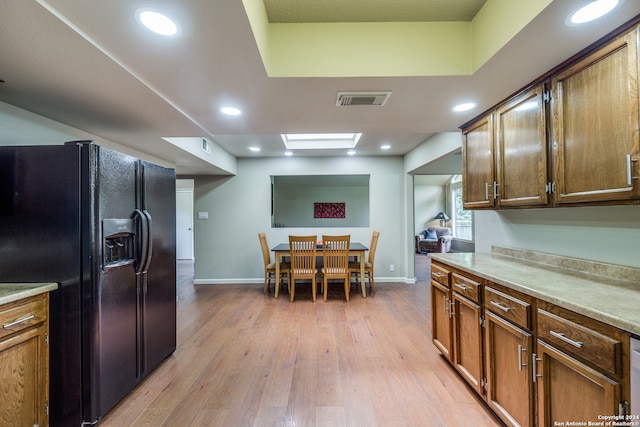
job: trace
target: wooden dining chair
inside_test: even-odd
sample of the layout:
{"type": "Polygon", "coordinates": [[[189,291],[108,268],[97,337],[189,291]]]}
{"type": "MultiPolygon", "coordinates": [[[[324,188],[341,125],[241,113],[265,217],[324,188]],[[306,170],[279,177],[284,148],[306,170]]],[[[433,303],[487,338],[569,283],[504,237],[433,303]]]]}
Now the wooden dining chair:
{"type": "MultiPolygon", "coordinates": [[[[260,232],[258,235],[262,251],[264,266],[264,274],[265,276],[264,281],[263,294],[267,293],[270,287],[270,282],[273,277],[275,280],[276,266],[275,262],[271,262],[270,251],[267,241],[265,232],[260,232]]],[[[280,267],[280,276],[286,278],[287,284],[290,288],[290,263],[286,262],[281,262],[280,267]]]]}
{"type": "MultiPolygon", "coordinates": [[[[365,264],[365,278],[368,279],[370,289],[371,293],[375,295],[374,270],[374,261],[377,244],[380,232],[376,231],[373,231],[371,242],[369,249],[368,258],[365,264]]],[[[360,282],[360,262],[350,262],[349,265],[350,274],[357,276],[360,282]]]]}
{"type": "Polygon", "coordinates": [[[322,239],[323,245],[322,254],[323,252],[323,266],[321,270],[323,278],[323,287],[324,301],[327,302],[328,284],[328,279],[342,279],[344,283],[345,298],[347,302],[349,301],[350,285],[349,256],[350,235],[334,236],[323,235],[322,239]]]}
{"type": "Polygon", "coordinates": [[[304,279],[310,279],[312,286],[312,298],[315,303],[317,294],[316,279],[317,270],[316,265],[316,244],[317,235],[313,236],[289,236],[290,254],[291,265],[290,270],[290,301],[293,302],[295,295],[295,285],[297,280],[304,279]]]}

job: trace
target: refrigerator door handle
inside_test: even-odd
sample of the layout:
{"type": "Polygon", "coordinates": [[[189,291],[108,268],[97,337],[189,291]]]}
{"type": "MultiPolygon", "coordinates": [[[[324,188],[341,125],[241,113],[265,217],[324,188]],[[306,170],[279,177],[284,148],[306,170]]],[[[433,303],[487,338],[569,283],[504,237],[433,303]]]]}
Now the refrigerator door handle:
{"type": "Polygon", "coordinates": [[[149,230],[148,223],[148,217],[142,210],[137,209],[133,212],[132,217],[139,225],[136,229],[140,232],[137,238],[137,242],[139,250],[137,254],[137,261],[135,267],[135,272],[140,273],[145,270],[148,265],[147,261],[148,255],[149,238],[148,234],[149,230]]]}
{"type": "Polygon", "coordinates": [[[153,242],[152,225],[152,218],[149,212],[143,209],[142,213],[146,219],[146,256],[143,264],[140,270],[143,272],[147,271],[151,261],[152,257],[153,242]]]}

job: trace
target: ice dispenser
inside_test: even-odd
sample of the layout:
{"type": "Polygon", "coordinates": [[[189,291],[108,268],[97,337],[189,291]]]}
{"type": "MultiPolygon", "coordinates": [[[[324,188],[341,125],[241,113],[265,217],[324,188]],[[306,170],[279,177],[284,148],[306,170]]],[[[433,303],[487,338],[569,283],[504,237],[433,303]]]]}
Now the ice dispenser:
{"type": "Polygon", "coordinates": [[[118,267],[133,263],[135,255],[134,239],[135,235],[134,228],[134,221],[131,219],[104,219],[102,223],[103,247],[103,269],[118,267]]]}

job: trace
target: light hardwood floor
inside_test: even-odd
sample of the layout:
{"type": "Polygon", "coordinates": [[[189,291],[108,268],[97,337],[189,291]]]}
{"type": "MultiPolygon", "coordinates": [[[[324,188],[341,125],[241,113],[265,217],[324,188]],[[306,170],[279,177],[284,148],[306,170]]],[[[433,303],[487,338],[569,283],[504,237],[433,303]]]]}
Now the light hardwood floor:
{"type": "MultiPolygon", "coordinates": [[[[418,284],[376,283],[376,296],[362,297],[353,285],[351,301],[347,304],[338,286],[330,287],[329,301],[312,303],[310,292],[298,284],[295,303],[290,303],[285,289],[278,300],[262,294],[262,284],[238,285],[193,285],[192,263],[180,261],[178,265],[178,344],[176,352],[103,419],[103,427],[140,426],[381,426],[385,427],[416,426],[502,426],[482,402],[462,381],[431,343],[428,272],[418,271],[418,284]]],[[[429,268],[422,258],[417,268],[429,268]]]]}

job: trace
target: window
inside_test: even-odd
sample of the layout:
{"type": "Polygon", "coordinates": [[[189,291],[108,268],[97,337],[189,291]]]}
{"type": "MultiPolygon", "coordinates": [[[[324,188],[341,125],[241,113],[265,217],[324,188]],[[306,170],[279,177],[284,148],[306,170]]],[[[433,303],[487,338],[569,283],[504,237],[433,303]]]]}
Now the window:
{"type": "Polygon", "coordinates": [[[473,241],[473,211],[463,210],[462,175],[454,175],[450,181],[449,188],[452,218],[451,219],[452,231],[454,238],[471,241],[473,241]]]}

